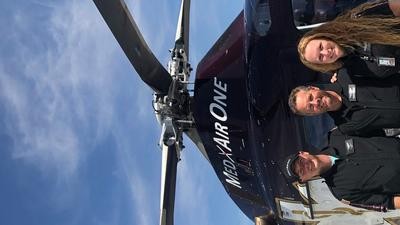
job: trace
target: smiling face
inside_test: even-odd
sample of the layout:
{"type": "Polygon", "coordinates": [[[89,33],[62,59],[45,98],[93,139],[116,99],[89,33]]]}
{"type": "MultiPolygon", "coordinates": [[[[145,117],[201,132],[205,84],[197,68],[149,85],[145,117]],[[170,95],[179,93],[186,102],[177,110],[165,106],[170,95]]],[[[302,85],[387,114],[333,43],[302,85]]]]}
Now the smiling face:
{"type": "Polygon", "coordinates": [[[333,95],[326,91],[320,89],[316,87],[311,87],[307,90],[301,90],[296,94],[295,107],[299,114],[308,115],[318,115],[324,113],[328,111],[332,111],[337,108],[338,108],[338,104],[341,104],[339,100],[336,99],[333,95]]]}
{"type": "Polygon", "coordinates": [[[312,155],[307,152],[304,152],[300,151],[298,155],[298,158],[293,162],[293,166],[292,166],[294,174],[298,175],[300,181],[303,182],[307,181],[313,178],[314,177],[319,176],[322,169],[322,165],[320,164],[318,159],[316,156],[312,155]]]}
{"type": "Polygon", "coordinates": [[[323,39],[314,39],[310,41],[309,41],[304,50],[304,54],[303,55],[306,61],[317,64],[327,64],[335,62],[340,58],[344,56],[346,54],[345,53],[342,47],[341,47],[336,43],[332,41],[323,39]]]}

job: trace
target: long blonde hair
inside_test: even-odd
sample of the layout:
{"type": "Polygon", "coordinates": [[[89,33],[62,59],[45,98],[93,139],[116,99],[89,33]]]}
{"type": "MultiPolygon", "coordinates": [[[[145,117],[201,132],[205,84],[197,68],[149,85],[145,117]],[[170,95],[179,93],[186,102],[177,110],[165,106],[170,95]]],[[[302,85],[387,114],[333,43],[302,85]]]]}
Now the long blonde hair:
{"type": "Polygon", "coordinates": [[[326,73],[334,71],[342,67],[343,63],[340,59],[335,62],[328,64],[316,64],[307,61],[304,57],[305,48],[310,41],[316,39],[323,39],[332,41],[338,44],[346,51],[350,51],[357,46],[362,46],[364,42],[387,45],[400,46],[400,17],[396,17],[383,15],[363,15],[364,11],[376,6],[388,2],[384,0],[379,0],[377,1],[365,3],[351,10],[332,21],[315,28],[304,35],[300,40],[298,46],[298,51],[300,58],[304,65],[314,70],[326,73]]]}

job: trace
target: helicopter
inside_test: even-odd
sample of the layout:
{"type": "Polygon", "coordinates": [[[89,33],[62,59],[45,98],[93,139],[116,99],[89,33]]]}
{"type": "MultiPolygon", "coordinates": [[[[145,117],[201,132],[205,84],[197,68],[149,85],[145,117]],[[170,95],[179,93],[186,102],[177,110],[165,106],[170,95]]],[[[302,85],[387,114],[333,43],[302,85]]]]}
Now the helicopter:
{"type": "MultiPolygon", "coordinates": [[[[154,91],[153,106],[156,117],[161,126],[159,145],[162,150],[161,195],[160,204],[160,225],[170,225],[174,224],[174,207],[177,167],[183,148],[183,133],[189,137],[212,166],[218,178],[231,198],[246,216],[257,224],[345,224],[349,223],[362,224],[399,224],[400,214],[397,209],[385,213],[376,211],[372,208],[361,208],[344,204],[334,197],[322,179],[316,179],[303,184],[288,181],[283,175],[280,166],[280,161],[286,156],[301,148],[310,148],[323,145],[327,131],[331,128],[332,122],[324,116],[313,118],[302,118],[292,115],[286,103],[289,91],[299,85],[311,82],[321,81],[319,74],[304,67],[298,59],[295,47],[297,41],[301,34],[321,22],[329,20],[347,8],[361,1],[346,1],[336,5],[334,11],[316,11],[311,14],[314,24],[310,24],[310,16],[307,11],[298,10],[299,0],[246,0],[243,10],[226,30],[197,66],[193,96],[189,90],[191,66],[189,62],[189,34],[190,0],[182,0],[175,40],[168,66],[164,68],[148,47],[128,8],[123,0],[93,0],[99,11],[129,60],[142,80],[154,91]]],[[[314,1],[305,1],[303,7],[307,7],[318,8],[314,1]]]]}

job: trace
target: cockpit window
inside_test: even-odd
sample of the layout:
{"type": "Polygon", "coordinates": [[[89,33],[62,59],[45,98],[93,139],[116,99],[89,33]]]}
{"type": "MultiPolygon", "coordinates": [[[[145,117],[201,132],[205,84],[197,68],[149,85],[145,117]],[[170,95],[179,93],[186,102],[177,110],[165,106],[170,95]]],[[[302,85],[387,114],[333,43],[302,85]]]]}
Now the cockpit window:
{"type": "Polygon", "coordinates": [[[309,25],[317,24],[329,21],[333,19],[337,16],[343,12],[352,8],[367,1],[368,0],[292,0],[293,14],[296,27],[311,26],[309,25]]]}

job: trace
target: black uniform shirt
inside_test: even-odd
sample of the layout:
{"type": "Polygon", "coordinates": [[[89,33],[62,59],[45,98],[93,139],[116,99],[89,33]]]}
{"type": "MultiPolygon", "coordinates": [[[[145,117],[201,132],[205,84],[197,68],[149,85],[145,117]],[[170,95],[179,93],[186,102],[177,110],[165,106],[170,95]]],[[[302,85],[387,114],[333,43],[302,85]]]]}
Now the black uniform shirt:
{"type": "MultiPolygon", "coordinates": [[[[346,57],[343,58],[344,66],[348,71],[349,74],[353,76],[366,77],[385,78],[392,75],[399,74],[400,70],[400,47],[396,46],[379,44],[361,43],[362,46],[352,46],[355,48],[353,52],[349,53],[346,57]],[[379,64],[379,61],[384,62],[388,62],[387,58],[394,59],[395,64],[391,66],[379,64]]],[[[387,1],[356,15],[354,15],[355,18],[360,17],[372,16],[377,15],[383,15],[394,16],[387,2],[387,1]]]]}
{"type": "Polygon", "coordinates": [[[366,77],[385,78],[394,75],[399,74],[400,70],[400,47],[387,45],[375,44],[370,44],[366,43],[370,50],[365,50],[360,47],[356,48],[356,51],[348,56],[344,60],[344,66],[352,76],[366,77]],[[378,61],[381,59],[393,59],[395,63],[393,66],[378,65],[378,61]]]}
{"type": "Polygon", "coordinates": [[[339,200],[343,199],[354,203],[368,205],[385,206],[390,209],[394,208],[393,199],[394,195],[400,194],[400,139],[391,137],[367,137],[347,136],[336,129],[329,134],[329,145],[322,150],[321,154],[326,154],[339,158],[331,169],[321,176],[325,178],[327,184],[330,188],[332,192],[339,200]]]}
{"type": "Polygon", "coordinates": [[[346,69],[340,69],[338,76],[338,80],[333,84],[321,85],[321,89],[334,91],[342,97],[342,106],[339,110],[328,112],[333,119],[336,125],[342,132],[349,135],[368,136],[379,136],[384,135],[383,128],[400,128],[400,77],[392,77],[378,82],[373,79],[352,77],[348,76],[346,69]],[[353,88],[353,93],[350,92],[353,88]]]}

